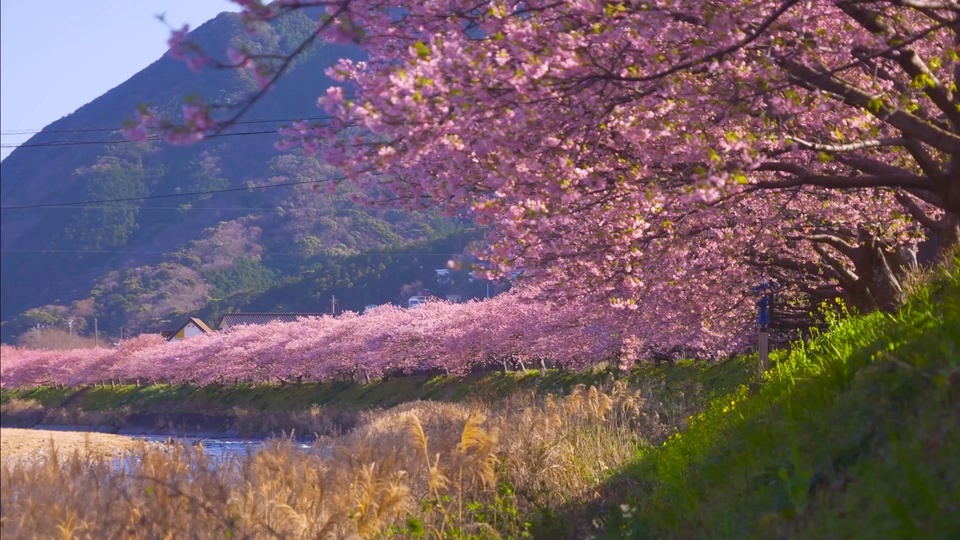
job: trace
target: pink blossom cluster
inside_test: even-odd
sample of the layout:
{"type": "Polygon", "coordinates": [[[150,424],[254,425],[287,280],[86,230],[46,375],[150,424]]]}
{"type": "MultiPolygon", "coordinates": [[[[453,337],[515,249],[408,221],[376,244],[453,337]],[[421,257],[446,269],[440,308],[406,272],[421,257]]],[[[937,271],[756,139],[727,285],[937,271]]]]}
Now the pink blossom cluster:
{"type": "MultiPolygon", "coordinates": [[[[3,346],[0,356],[0,385],[5,388],[18,388],[49,384],[74,386],[116,381],[208,384],[244,382],[255,383],[298,380],[321,381],[344,379],[364,381],[392,374],[434,372],[463,375],[474,369],[522,363],[527,367],[548,365],[580,370],[606,360],[631,365],[645,352],[635,322],[607,304],[587,305],[579,301],[557,302],[533,301],[534,292],[511,292],[488,300],[457,304],[432,301],[412,310],[383,305],[361,316],[351,312],[337,317],[304,318],[296,322],[234,327],[225,332],[170,343],[156,335],[144,335],[124,341],[117,349],[83,349],[63,351],[32,350],[3,346]]],[[[704,334],[702,344],[718,339],[704,334]]]]}
{"type": "Polygon", "coordinates": [[[212,119],[210,107],[198,101],[192,101],[183,105],[182,110],[183,118],[181,123],[176,124],[158,114],[153,110],[142,108],[135,112],[134,119],[124,127],[123,133],[126,138],[135,141],[144,141],[151,137],[158,137],[170,144],[179,145],[193,144],[205,138],[206,134],[220,125],[212,119]]]}

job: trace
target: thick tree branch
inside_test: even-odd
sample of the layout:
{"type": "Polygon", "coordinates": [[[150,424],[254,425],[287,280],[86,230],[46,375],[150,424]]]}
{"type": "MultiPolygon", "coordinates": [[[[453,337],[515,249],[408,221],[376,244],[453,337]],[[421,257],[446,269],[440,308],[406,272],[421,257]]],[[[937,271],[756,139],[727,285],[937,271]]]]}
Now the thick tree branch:
{"type": "Polygon", "coordinates": [[[909,139],[904,146],[914,159],[922,171],[936,182],[941,183],[945,181],[944,171],[938,163],[924,147],[915,140],[909,139]]]}
{"type": "Polygon", "coordinates": [[[858,250],[857,246],[851,244],[836,235],[828,234],[812,234],[808,235],[801,235],[798,238],[812,242],[825,244],[829,245],[845,256],[851,259],[855,259],[858,250]]]}
{"type": "Polygon", "coordinates": [[[901,109],[892,107],[881,99],[871,95],[837,78],[830,74],[789,59],[782,59],[780,63],[792,78],[839,97],[841,101],[850,106],[869,112],[880,120],[899,130],[904,134],[952,155],[960,155],[960,135],[943,129],[901,109]]]}
{"type": "Polygon", "coordinates": [[[892,0],[891,4],[923,10],[948,10],[956,12],[960,12],[960,3],[956,0],[892,0]]]}
{"type": "Polygon", "coordinates": [[[853,272],[848,269],[842,262],[832,255],[820,244],[813,243],[812,247],[826,264],[837,273],[838,279],[845,288],[853,288],[855,284],[859,281],[859,277],[853,272]]]}
{"type": "Polygon", "coordinates": [[[781,162],[764,162],[756,170],[788,173],[793,177],[771,181],[760,181],[753,184],[754,187],[764,189],[783,189],[806,185],[837,189],[857,189],[877,187],[935,190],[936,186],[930,179],[917,175],[904,172],[897,174],[832,175],[816,174],[798,164],[781,162]]]}
{"type": "MultiPolygon", "coordinates": [[[[919,55],[912,47],[908,46],[884,53],[883,56],[896,62],[907,75],[913,80],[921,76],[924,78],[923,91],[931,100],[947,117],[955,130],[960,128],[960,111],[954,98],[954,92],[944,86],[919,55]]],[[[887,35],[893,38],[897,33],[878,13],[853,2],[837,2],[838,7],[865,28],[873,33],[887,35]]]]}
{"type": "Polygon", "coordinates": [[[895,196],[902,206],[909,212],[911,216],[927,229],[934,230],[941,230],[942,226],[938,221],[929,216],[911,196],[902,190],[896,190],[895,196]]]}
{"type": "MultiPolygon", "coordinates": [[[[879,176],[896,176],[904,174],[911,174],[903,169],[889,164],[873,158],[858,156],[839,155],[835,157],[837,161],[862,173],[879,176]]],[[[917,175],[918,179],[924,177],[917,175]]]]}
{"type": "Polygon", "coordinates": [[[918,199],[938,208],[944,208],[944,203],[943,199],[931,191],[922,189],[906,189],[904,190],[918,199]]]}

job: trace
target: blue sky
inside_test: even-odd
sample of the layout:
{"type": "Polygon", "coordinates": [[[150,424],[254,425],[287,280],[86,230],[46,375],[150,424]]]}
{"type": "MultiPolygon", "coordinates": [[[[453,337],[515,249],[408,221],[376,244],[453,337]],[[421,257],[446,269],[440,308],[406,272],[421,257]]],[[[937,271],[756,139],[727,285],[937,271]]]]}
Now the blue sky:
{"type": "MultiPolygon", "coordinates": [[[[124,81],[165,53],[169,29],[154,16],[165,12],[167,24],[177,28],[186,22],[193,29],[223,11],[237,11],[235,5],[225,0],[0,0],[0,129],[3,147],[24,142],[30,135],[9,133],[14,131],[37,130],[68,114],[124,81]]],[[[13,149],[1,148],[0,157],[5,158],[13,149]]]]}

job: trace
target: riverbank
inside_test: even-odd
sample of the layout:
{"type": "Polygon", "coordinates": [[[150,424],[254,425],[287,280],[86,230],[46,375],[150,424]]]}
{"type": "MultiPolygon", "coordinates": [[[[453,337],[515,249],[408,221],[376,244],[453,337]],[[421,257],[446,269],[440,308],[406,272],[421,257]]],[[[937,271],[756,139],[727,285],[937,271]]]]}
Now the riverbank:
{"type": "Polygon", "coordinates": [[[45,428],[49,426],[69,425],[113,433],[213,437],[265,437],[294,433],[297,437],[334,436],[353,431],[365,414],[419,400],[450,403],[498,403],[513,396],[531,393],[538,394],[567,395],[578,386],[604,386],[618,379],[628,385],[648,388],[658,405],[653,412],[673,418],[679,405],[675,392],[680,391],[690,398],[701,390],[708,392],[707,398],[727,393],[750,380],[753,362],[745,357],[717,364],[685,361],[672,365],[641,365],[628,374],[607,368],[578,372],[556,370],[476,373],[462,378],[415,375],[373,381],[369,383],[343,382],[219,386],[165,385],[124,385],[69,388],[42,387],[20,390],[5,389],[1,392],[0,425],[7,427],[45,428]]]}
{"type": "Polygon", "coordinates": [[[126,436],[86,431],[41,430],[16,428],[0,428],[0,461],[4,465],[30,459],[49,454],[51,446],[62,456],[68,456],[76,452],[85,457],[99,457],[114,458],[141,448],[144,443],[136,439],[126,436]]]}

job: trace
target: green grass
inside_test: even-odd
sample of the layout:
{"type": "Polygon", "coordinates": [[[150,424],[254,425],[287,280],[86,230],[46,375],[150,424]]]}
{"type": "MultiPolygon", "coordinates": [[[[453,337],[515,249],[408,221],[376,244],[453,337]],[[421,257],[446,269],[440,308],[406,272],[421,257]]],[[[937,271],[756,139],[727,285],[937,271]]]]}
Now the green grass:
{"type": "Polygon", "coordinates": [[[102,411],[126,409],[142,412],[192,412],[225,413],[237,407],[263,411],[284,412],[309,409],[313,405],[336,405],[362,409],[386,408],[417,399],[460,402],[473,400],[488,401],[497,400],[521,391],[539,391],[565,394],[577,384],[592,384],[615,377],[614,373],[605,369],[583,372],[558,371],[492,372],[473,374],[465,377],[425,376],[406,376],[377,380],[368,383],[334,382],[275,385],[214,385],[206,386],[157,384],[140,386],[127,385],[68,388],[41,387],[19,390],[5,389],[0,395],[3,402],[14,398],[36,400],[46,409],[67,406],[88,411],[102,411]]]}
{"type": "Polygon", "coordinates": [[[705,409],[661,446],[643,452],[627,470],[621,471],[609,481],[633,484],[632,496],[609,505],[604,531],[608,537],[672,538],[960,538],[960,328],[960,264],[936,278],[928,287],[918,290],[901,312],[893,316],[881,313],[831,320],[829,331],[776,356],[777,361],[758,387],[743,379],[733,386],[728,375],[701,378],[710,386],[701,394],[709,399],[705,409]]]}

